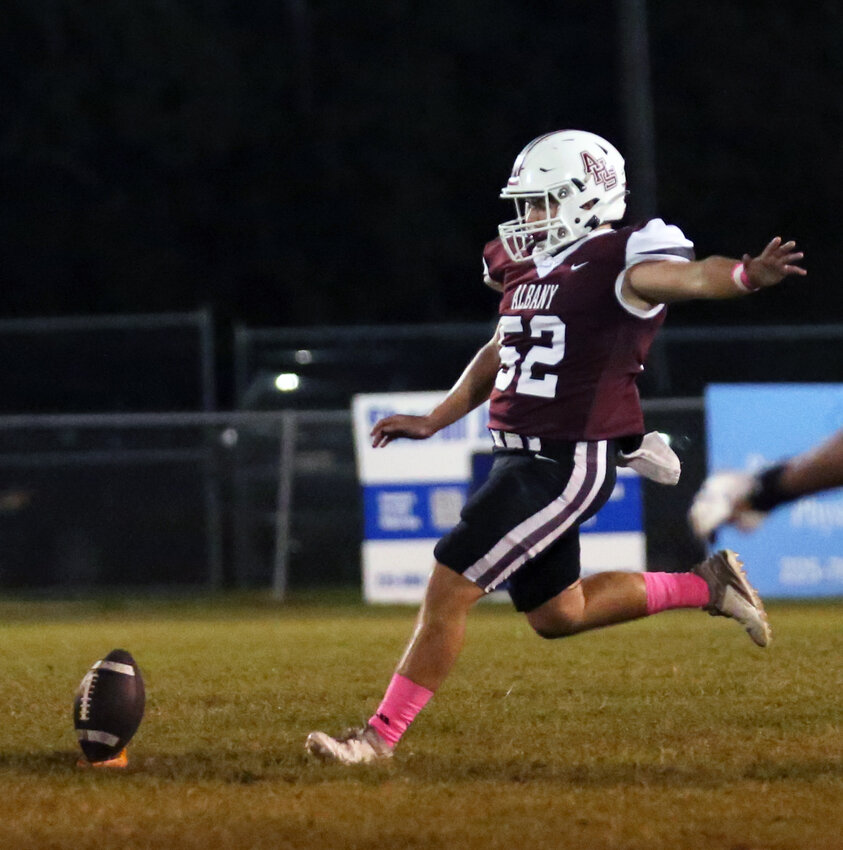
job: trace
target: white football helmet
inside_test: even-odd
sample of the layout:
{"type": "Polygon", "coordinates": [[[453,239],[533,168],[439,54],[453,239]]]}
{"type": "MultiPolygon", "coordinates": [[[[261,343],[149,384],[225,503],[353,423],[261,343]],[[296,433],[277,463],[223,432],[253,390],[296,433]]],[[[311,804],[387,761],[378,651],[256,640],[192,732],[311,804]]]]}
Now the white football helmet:
{"type": "Polygon", "coordinates": [[[585,131],[565,130],[543,135],[529,143],[516,158],[507,186],[501,190],[501,197],[515,201],[516,218],[499,225],[499,233],[503,244],[510,257],[517,262],[528,260],[536,250],[552,253],[586,235],[602,224],[620,220],[625,213],[627,192],[624,159],[613,145],[597,135],[585,131]],[[534,221],[526,221],[532,208],[544,210],[544,216],[534,221]],[[557,205],[556,214],[551,216],[551,205],[557,205]]]}

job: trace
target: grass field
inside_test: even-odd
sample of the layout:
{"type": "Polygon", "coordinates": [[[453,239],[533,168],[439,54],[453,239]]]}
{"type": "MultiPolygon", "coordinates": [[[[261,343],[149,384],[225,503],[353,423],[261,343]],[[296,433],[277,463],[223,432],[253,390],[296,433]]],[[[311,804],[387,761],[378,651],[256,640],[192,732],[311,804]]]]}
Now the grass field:
{"type": "Polygon", "coordinates": [[[843,603],[769,605],[775,641],[767,652],[755,648],[735,623],[684,610],[570,639],[544,643],[508,605],[483,604],[472,615],[465,652],[452,676],[412,727],[391,765],[353,769],[312,764],[303,753],[304,737],[314,727],[332,731],[362,720],[377,703],[412,625],[411,608],[368,608],[347,599],[301,600],[277,606],[258,596],[195,601],[1,602],[0,611],[3,722],[0,726],[0,848],[447,848],[651,848],[745,850],[843,848],[843,603]],[[130,748],[131,768],[119,774],[77,770],[71,711],[74,689],[92,662],[117,646],[131,650],[145,674],[147,714],[130,748]]]}

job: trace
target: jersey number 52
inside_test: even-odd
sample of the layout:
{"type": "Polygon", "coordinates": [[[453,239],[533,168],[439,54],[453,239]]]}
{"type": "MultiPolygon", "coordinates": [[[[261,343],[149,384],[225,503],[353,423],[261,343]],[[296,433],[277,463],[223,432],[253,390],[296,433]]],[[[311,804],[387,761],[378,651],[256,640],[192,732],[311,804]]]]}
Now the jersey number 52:
{"type": "Polygon", "coordinates": [[[519,372],[515,389],[517,393],[547,398],[554,397],[558,379],[556,375],[546,374],[540,378],[534,377],[533,368],[536,364],[555,366],[564,358],[566,325],[558,316],[536,315],[526,321],[527,331],[530,337],[540,341],[544,344],[532,345],[523,357],[515,347],[505,344],[508,335],[523,335],[525,320],[520,316],[502,316],[498,326],[502,342],[499,352],[501,364],[495,380],[495,388],[499,391],[505,391],[519,372]],[[551,335],[548,346],[545,334],[551,335]]]}

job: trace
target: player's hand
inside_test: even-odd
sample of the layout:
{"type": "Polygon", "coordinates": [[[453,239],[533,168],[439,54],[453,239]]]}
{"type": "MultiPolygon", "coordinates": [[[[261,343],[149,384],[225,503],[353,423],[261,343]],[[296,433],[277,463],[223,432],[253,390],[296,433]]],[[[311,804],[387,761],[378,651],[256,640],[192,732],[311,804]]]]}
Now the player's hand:
{"type": "Polygon", "coordinates": [[[379,420],[374,426],[371,433],[373,447],[377,448],[385,446],[395,439],[400,438],[407,438],[417,440],[425,439],[431,436],[437,430],[432,426],[429,416],[421,416],[397,414],[379,420]]]}
{"type": "Polygon", "coordinates": [[[802,251],[795,251],[796,244],[793,240],[783,243],[780,237],[775,237],[768,244],[761,253],[756,257],[745,254],[742,259],[752,289],[769,287],[777,284],[785,277],[792,274],[797,274],[804,277],[807,273],[805,269],[795,264],[805,256],[802,251]]]}

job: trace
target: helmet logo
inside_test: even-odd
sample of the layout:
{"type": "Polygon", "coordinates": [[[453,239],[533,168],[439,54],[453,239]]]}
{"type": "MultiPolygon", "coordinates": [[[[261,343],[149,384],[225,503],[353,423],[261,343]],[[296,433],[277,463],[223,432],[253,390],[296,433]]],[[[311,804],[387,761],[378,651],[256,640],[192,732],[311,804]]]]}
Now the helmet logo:
{"type": "Polygon", "coordinates": [[[581,156],[583,167],[586,173],[591,173],[597,183],[602,183],[605,189],[609,190],[615,187],[618,182],[617,174],[614,168],[607,168],[605,157],[595,158],[587,151],[582,151],[581,156]]]}

